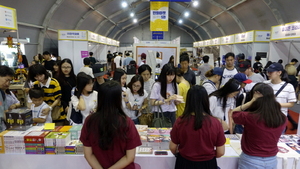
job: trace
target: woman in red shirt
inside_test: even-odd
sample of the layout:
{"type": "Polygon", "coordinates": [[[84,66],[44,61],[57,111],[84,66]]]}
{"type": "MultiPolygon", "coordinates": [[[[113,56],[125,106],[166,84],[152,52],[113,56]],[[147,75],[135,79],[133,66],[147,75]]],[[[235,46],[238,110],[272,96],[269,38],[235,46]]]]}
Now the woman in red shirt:
{"type": "Polygon", "coordinates": [[[217,163],[216,158],[220,157],[224,155],[225,149],[225,138],[222,126],[219,120],[211,115],[208,96],[206,89],[202,86],[197,85],[190,88],[187,94],[186,105],[182,116],[179,117],[176,121],[171,132],[170,149],[174,155],[176,155],[176,160],[175,169],[217,169],[217,163]]]}
{"type": "Polygon", "coordinates": [[[287,123],[286,116],[281,112],[280,105],[275,98],[273,89],[268,84],[260,83],[254,87],[254,94],[252,100],[232,110],[232,117],[235,123],[239,124],[244,126],[244,130],[243,135],[241,142],[241,146],[243,151],[240,156],[239,165],[238,169],[261,168],[277,168],[277,159],[276,155],[278,151],[277,143],[282,132],[285,128],[287,123]],[[247,112],[243,111],[247,109],[247,112]]]}
{"type": "Polygon", "coordinates": [[[119,83],[115,81],[108,81],[101,85],[98,91],[98,107],[96,112],[87,117],[83,126],[80,139],[84,146],[84,155],[87,161],[93,169],[118,169],[122,168],[127,169],[134,169],[135,148],[141,145],[141,141],[139,135],[133,122],[122,110],[122,90],[119,83]]]}

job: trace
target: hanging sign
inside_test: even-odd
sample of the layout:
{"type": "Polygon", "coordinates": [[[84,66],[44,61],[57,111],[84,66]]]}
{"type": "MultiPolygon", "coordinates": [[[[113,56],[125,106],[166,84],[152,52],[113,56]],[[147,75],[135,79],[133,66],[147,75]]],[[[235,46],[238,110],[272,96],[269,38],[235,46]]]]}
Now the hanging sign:
{"type": "Polygon", "coordinates": [[[83,30],[59,30],[58,33],[58,39],[61,40],[87,40],[87,31],[83,30]]]}
{"type": "Polygon", "coordinates": [[[203,47],[204,45],[204,41],[199,41],[198,43],[198,47],[203,47]]]}
{"type": "Polygon", "coordinates": [[[107,38],[103,36],[99,35],[98,40],[99,43],[106,44],[107,42],[107,38]]]}
{"type": "Polygon", "coordinates": [[[211,44],[211,40],[205,40],[204,42],[204,46],[210,46],[211,44]]]}
{"type": "Polygon", "coordinates": [[[168,31],[168,18],[169,18],[168,14],[169,2],[160,2],[152,1],[154,2],[150,2],[150,31],[168,31]]]}
{"type": "Polygon", "coordinates": [[[194,42],[193,45],[193,47],[198,47],[199,42],[198,44],[198,42],[194,42]]]}
{"type": "Polygon", "coordinates": [[[271,40],[291,39],[294,38],[300,38],[300,23],[296,22],[294,23],[290,23],[283,25],[273,26],[271,32],[271,40]]]}
{"type": "Polygon", "coordinates": [[[163,39],[164,37],[164,32],[162,31],[153,31],[152,34],[152,39],[154,40],[159,39],[163,39]]]}
{"type": "Polygon", "coordinates": [[[9,29],[17,30],[17,22],[16,9],[7,7],[0,5],[0,28],[9,29]]]}

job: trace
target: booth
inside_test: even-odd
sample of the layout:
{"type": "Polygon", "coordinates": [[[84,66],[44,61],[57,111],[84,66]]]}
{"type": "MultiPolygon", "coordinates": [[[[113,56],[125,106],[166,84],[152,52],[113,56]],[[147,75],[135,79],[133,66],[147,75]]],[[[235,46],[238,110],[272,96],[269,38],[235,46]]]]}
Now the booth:
{"type": "Polygon", "coordinates": [[[119,42],[115,40],[105,37],[89,31],[85,30],[59,30],[58,33],[58,45],[59,55],[63,58],[61,59],[67,58],[71,59],[73,63],[74,71],[75,74],[77,74],[80,68],[83,67],[83,58],[88,57],[89,57],[89,52],[93,52],[94,53],[93,57],[94,57],[99,61],[103,63],[106,63],[106,59],[107,51],[109,50],[114,51],[119,46],[119,42]]]}
{"type": "Polygon", "coordinates": [[[267,57],[269,51],[270,31],[260,30],[253,30],[251,31],[245,32],[237,34],[234,34],[235,38],[233,46],[233,50],[232,52],[236,55],[242,53],[245,55],[245,59],[247,59],[251,61],[252,66],[255,61],[255,56],[261,56],[261,60],[260,62],[265,66],[268,60],[267,57]]]}
{"type": "Polygon", "coordinates": [[[273,62],[277,62],[280,59],[284,60],[283,61],[283,65],[284,65],[290,62],[292,58],[298,58],[299,60],[300,52],[300,23],[298,22],[294,22],[292,23],[288,23],[284,25],[281,25],[273,26],[271,30],[271,34],[270,51],[269,60],[273,62]]]}

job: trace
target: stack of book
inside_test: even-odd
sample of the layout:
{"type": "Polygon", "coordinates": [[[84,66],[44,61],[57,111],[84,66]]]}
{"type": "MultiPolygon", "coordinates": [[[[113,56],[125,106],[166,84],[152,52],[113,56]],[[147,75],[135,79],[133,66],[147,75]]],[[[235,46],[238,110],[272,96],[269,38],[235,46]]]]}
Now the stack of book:
{"type": "Polygon", "coordinates": [[[78,140],[80,136],[82,127],[82,125],[76,125],[72,126],[72,127],[69,131],[71,135],[71,140],[78,140]]]}
{"type": "Polygon", "coordinates": [[[5,134],[4,135],[4,141],[5,149],[5,153],[21,154],[25,154],[25,149],[24,136],[30,132],[24,131],[10,131],[5,134]]]}
{"type": "Polygon", "coordinates": [[[76,154],[84,154],[84,150],[83,145],[81,141],[79,141],[76,145],[76,154]]]}
{"type": "Polygon", "coordinates": [[[65,146],[71,141],[70,134],[69,132],[52,132],[46,136],[45,139],[45,148],[46,154],[65,154],[65,146]]]}
{"type": "Polygon", "coordinates": [[[45,154],[44,140],[45,136],[46,136],[51,132],[47,131],[31,131],[31,132],[24,136],[25,150],[27,155],[28,154],[45,154]]]}
{"type": "Polygon", "coordinates": [[[76,146],[79,142],[79,140],[73,140],[69,142],[65,147],[65,153],[68,154],[76,154],[76,146]]]}
{"type": "Polygon", "coordinates": [[[141,141],[143,142],[147,142],[147,135],[148,129],[148,125],[135,125],[140,136],[141,141]]]}

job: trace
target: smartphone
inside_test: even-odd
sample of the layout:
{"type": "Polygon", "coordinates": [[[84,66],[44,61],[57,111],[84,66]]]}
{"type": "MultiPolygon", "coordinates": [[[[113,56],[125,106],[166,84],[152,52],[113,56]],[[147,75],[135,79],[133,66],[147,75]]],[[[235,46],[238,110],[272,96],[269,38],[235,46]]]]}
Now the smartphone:
{"type": "Polygon", "coordinates": [[[155,151],[155,155],[168,155],[168,152],[166,151],[155,151]]]}

